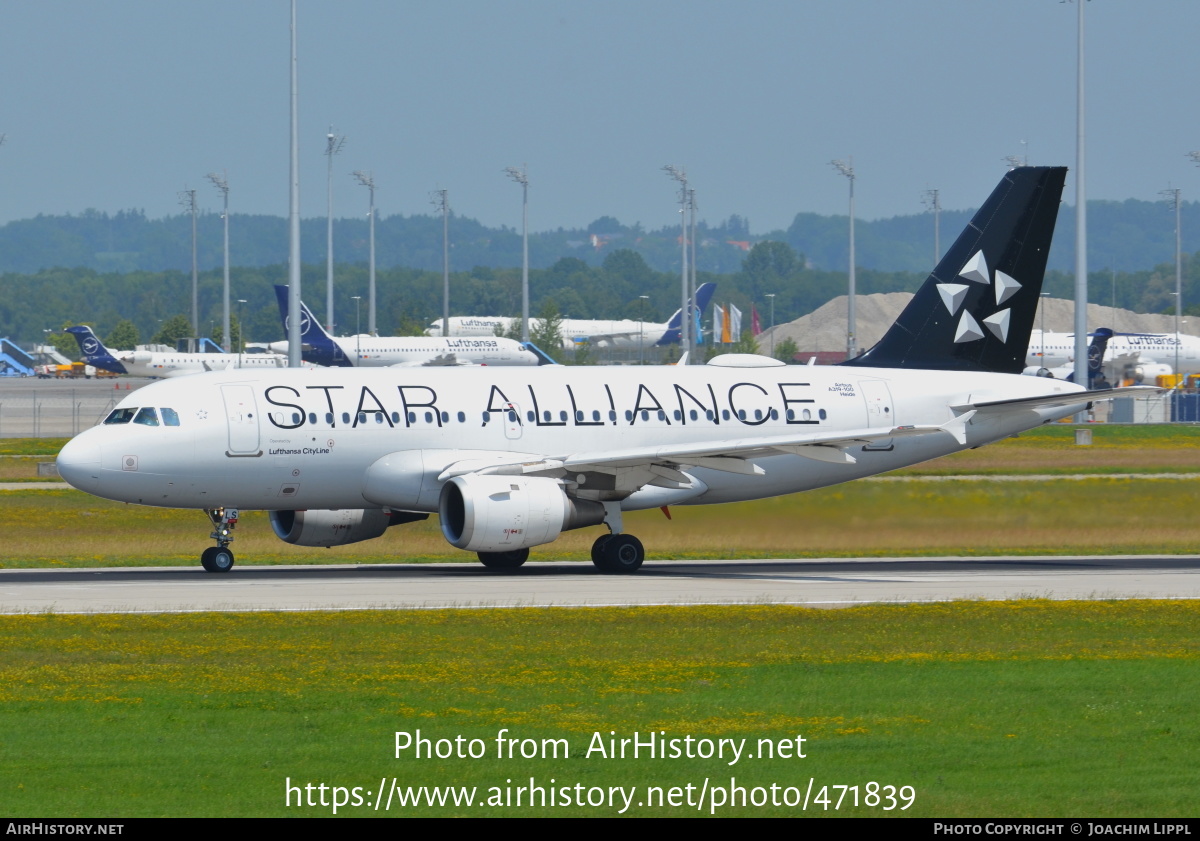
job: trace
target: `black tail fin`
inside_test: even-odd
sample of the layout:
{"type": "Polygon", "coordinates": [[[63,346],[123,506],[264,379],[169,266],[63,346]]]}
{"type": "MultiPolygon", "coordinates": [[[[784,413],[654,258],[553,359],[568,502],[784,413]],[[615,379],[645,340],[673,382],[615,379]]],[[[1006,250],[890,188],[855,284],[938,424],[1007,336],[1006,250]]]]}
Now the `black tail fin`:
{"type": "Polygon", "coordinates": [[[1063,167],[1025,167],[1010,169],[889,330],[873,348],[845,365],[949,370],[973,370],[1020,374],[1023,370],[1067,169],[1063,167]]]}

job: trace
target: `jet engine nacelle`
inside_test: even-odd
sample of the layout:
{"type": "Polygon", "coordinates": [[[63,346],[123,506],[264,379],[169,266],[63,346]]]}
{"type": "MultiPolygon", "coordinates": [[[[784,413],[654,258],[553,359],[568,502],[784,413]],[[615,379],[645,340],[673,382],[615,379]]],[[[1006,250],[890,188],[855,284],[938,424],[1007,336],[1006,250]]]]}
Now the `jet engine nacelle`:
{"type": "Polygon", "coordinates": [[[443,486],[439,501],[439,512],[443,536],[457,548],[473,551],[498,552],[522,549],[555,541],[562,530],[597,524],[604,520],[603,506],[598,502],[568,499],[560,481],[550,478],[468,474],[450,480],[443,486]]]}
{"type": "Polygon", "coordinates": [[[1039,366],[1029,366],[1022,371],[1023,375],[1050,378],[1054,378],[1053,373],[1047,368],[1039,366]]]}
{"type": "Polygon", "coordinates": [[[277,538],[294,545],[328,547],[353,543],[380,537],[389,526],[424,518],[428,515],[413,515],[406,512],[390,512],[380,509],[341,509],[335,510],[270,511],[270,521],[277,538]]]}
{"type": "Polygon", "coordinates": [[[1155,384],[1157,376],[1164,376],[1174,374],[1173,367],[1167,364],[1155,363],[1138,364],[1133,371],[1133,378],[1138,384],[1145,383],[1155,384]]]}

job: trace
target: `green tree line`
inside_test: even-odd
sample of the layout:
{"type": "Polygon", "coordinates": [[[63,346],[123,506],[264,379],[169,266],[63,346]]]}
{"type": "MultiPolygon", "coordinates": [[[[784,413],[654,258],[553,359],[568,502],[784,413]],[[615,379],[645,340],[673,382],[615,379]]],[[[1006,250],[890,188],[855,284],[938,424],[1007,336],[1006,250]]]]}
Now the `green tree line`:
{"type": "MultiPolygon", "coordinates": [[[[101,273],[131,274],[138,271],[191,270],[191,217],[183,214],[152,220],[136,209],[111,214],[90,209],[78,215],[44,215],[0,225],[0,272],[31,274],[57,266],[86,267],[101,273]]],[[[786,228],[752,234],[749,220],[735,213],[719,223],[699,222],[696,237],[698,265],[716,274],[736,274],[749,246],[766,240],[786,243],[816,269],[846,271],[848,264],[848,218],[798,212],[786,228]]],[[[1131,200],[1088,202],[1089,266],[1135,271],[1172,259],[1174,251],[1174,213],[1162,202],[1131,200]]],[[[566,256],[598,268],[616,250],[633,250],[658,272],[680,270],[679,226],[645,227],[603,215],[585,227],[536,230],[529,237],[531,266],[546,270],[566,256]]],[[[934,216],[929,212],[874,220],[856,219],[857,265],[883,271],[929,272],[934,261],[934,216]]],[[[438,216],[397,214],[377,218],[377,264],[440,271],[442,263],[442,219],[438,216]]],[[[467,216],[452,214],[450,221],[451,265],[457,272],[473,266],[515,267],[521,265],[521,237],[516,227],[488,227],[467,216]]],[[[285,217],[233,213],[230,218],[231,261],[238,266],[264,269],[287,261],[288,227],[285,217]]],[[[368,261],[368,222],[362,218],[334,220],[335,259],[346,264],[368,261]]],[[[222,265],[221,214],[209,211],[198,216],[198,261],[204,270],[222,265]]],[[[1074,207],[1063,204],[1048,266],[1068,272],[1074,267],[1074,207]]],[[[316,265],[326,258],[326,219],[301,221],[301,254],[316,265]]],[[[944,210],[939,218],[943,253],[969,220],[973,210],[944,210]]],[[[1192,246],[1200,224],[1200,203],[1184,201],[1181,213],[1184,246],[1192,246]]],[[[669,207],[664,207],[663,219],[673,218],[669,207]]]]}
{"type": "MultiPolygon", "coordinates": [[[[123,323],[121,339],[133,330],[143,343],[162,332],[166,323],[182,321],[190,336],[191,277],[180,271],[104,273],[91,269],[53,269],[33,274],[0,274],[0,335],[29,347],[69,324],[89,323],[103,339],[123,323]]],[[[577,258],[561,258],[549,267],[530,271],[531,313],[551,304],[562,317],[664,321],[678,309],[681,295],[679,273],[654,270],[635,250],[617,249],[596,266],[577,258]]],[[[806,258],[784,242],[760,242],[744,257],[738,270],[727,274],[699,271],[698,282],[716,281],[715,303],[732,303],[744,312],[747,326],[756,307],[764,329],[770,325],[769,293],[774,295],[774,323],[783,323],[807,314],[846,291],[846,273],[812,268],[806,258]]],[[[382,335],[413,335],[425,329],[442,311],[441,272],[394,267],[377,271],[377,325],[382,335]]],[[[234,319],[244,328],[247,341],[264,342],[285,338],[272,285],[286,283],[285,265],[234,269],[231,273],[231,295],[234,319]]],[[[451,315],[518,315],[521,308],[521,269],[478,267],[451,274],[451,315]]],[[[1091,301],[1146,312],[1173,312],[1174,265],[1165,263],[1144,271],[1090,273],[1091,301]]],[[[335,316],[339,335],[367,327],[368,274],[365,264],[342,265],[335,270],[335,316]]],[[[222,275],[217,269],[199,275],[200,334],[217,339],[221,322],[222,275]]],[[[915,290],[927,273],[858,270],[857,287],[860,294],[915,290]]],[[[325,267],[304,266],[301,289],[306,303],[318,318],[325,321],[325,267]]],[[[1184,263],[1184,301],[1187,314],[1200,314],[1200,270],[1193,254],[1184,263]]],[[[1059,298],[1073,295],[1073,276],[1065,271],[1048,272],[1044,290],[1059,298]]]]}

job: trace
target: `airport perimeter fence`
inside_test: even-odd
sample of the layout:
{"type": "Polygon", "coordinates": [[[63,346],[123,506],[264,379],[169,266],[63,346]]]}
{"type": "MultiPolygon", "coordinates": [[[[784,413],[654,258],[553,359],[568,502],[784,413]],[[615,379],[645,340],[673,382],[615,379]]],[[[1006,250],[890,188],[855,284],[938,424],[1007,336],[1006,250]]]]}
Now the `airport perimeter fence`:
{"type": "Polygon", "coordinates": [[[117,390],[110,385],[106,388],[64,388],[60,387],[7,389],[0,385],[0,438],[70,437],[102,421],[116,404],[128,394],[128,390],[117,390]]]}

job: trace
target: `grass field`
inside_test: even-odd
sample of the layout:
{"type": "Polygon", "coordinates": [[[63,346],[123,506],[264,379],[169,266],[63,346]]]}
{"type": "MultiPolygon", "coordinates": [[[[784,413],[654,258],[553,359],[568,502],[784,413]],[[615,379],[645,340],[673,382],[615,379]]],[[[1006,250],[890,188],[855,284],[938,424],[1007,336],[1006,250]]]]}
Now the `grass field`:
{"type": "MultiPolygon", "coordinates": [[[[872,607],[827,611],[782,607],[432,611],[307,614],[0,617],[0,813],[12,816],[266,815],[329,814],[331,809],[286,807],[284,780],[376,789],[381,776],[408,785],[506,786],[505,781],[616,786],[729,784],[798,786],[887,784],[912,786],[917,796],[906,816],[1186,816],[1195,812],[1195,757],[1200,748],[1195,699],[1200,691],[1200,604],[1193,602],[1028,602],[872,607]],[[760,739],[805,741],[806,759],[607,759],[585,756],[594,733],[621,738],[660,730],[670,737],[746,739],[751,754],[760,739]],[[427,738],[481,738],[488,753],[481,759],[395,759],[395,732],[419,729],[427,738]],[[496,760],[494,738],[503,727],[511,738],[566,739],[570,757],[496,760]]],[[[615,814],[616,808],[434,808],[404,813],[449,814],[615,814]]],[[[718,808],[723,815],[796,814],[800,808],[718,808]]],[[[696,814],[695,809],[633,806],[628,814],[696,814]]],[[[885,814],[847,800],[837,814],[885,814]]],[[[341,814],[375,814],[363,806],[341,814]]]]}
{"type": "MultiPolygon", "coordinates": [[[[1146,480],[1104,476],[1082,480],[857,482],[792,496],[729,505],[673,508],[670,521],[657,510],[627,514],[625,527],[644,541],[651,559],[1028,554],[1191,554],[1199,547],[1193,511],[1200,478],[1146,480]]],[[[209,523],[200,512],[151,508],[104,501],[73,490],[3,492],[0,527],[8,536],[0,567],[193,565],[208,541],[209,523]]],[[[442,536],[436,518],[391,529],[380,539],[329,549],[290,546],[276,539],[264,512],[245,512],[233,547],[241,564],[368,563],[471,561],[475,556],[452,548],[442,536]]],[[[565,533],[556,543],[533,549],[531,560],[588,560],[590,544],[602,530],[598,527],[565,533]]]]}
{"type": "MultiPolygon", "coordinates": [[[[620,786],[631,791],[630,815],[794,815],[801,807],[712,806],[718,787],[765,792],[772,783],[811,799],[806,815],[1173,817],[1194,814],[1200,680],[1200,602],[1022,602],[863,607],[833,611],[773,606],[330,613],[0,617],[0,815],[47,817],[328,815],[333,809],[295,805],[306,782],[371,792],[385,786],[475,786],[478,800],[513,798],[521,784],[603,793],[620,786]],[[631,738],[634,733],[746,742],[744,758],[605,759],[586,753],[594,737],[631,738]],[[395,757],[395,733],[419,730],[429,739],[478,739],[486,754],[479,759],[395,757]],[[569,757],[496,759],[495,738],[504,727],[516,739],[565,740],[569,757]],[[916,798],[904,812],[867,804],[867,784],[911,786],[916,798]],[[711,794],[701,807],[655,805],[649,785],[698,799],[702,784],[711,794]],[[762,740],[793,743],[803,735],[806,759],[761,758],[762,740]],[[859,786],[857,807],[848,793],[837,810],[838,786],[859,786]],[[288,779],[298,789],[290,807],[285,800],[288,779]]],[[[1180,427],[1097,428],[1094,448],[1075,448],[1072,427],[1054,427],[907,471],[915,481],[864,481],[795,496],[744,504],[634,513],[628,523],[657,557],[721,557],[1195,551],[1194,476],[1154,480],[1122,478],[1119,472],[1200,472],[1192,429],[1180,427]],[[1095,473],[1088,480],[940,480],[939,473],[1095,473]]],[[[3,492],[4,567],[193,564],[210,531],[203,514],[109,503],[66,488],[3,492]]],[[[274,539],[264,514],[249,512],[234,545],[240,564],[470,560],[442,540],[435,520],[399,527],[380,540],[332,550],[293,548],[274,539]]],[[[622,809],[603,806],[394,806],[391,815],[612,815],[622,809]]],[[[533,559],[585,558],[596,528],[568,534],[533,559]]],[[[7,441],[0,454],[28,456],[6,482],[44,458],[43,444],[7,441]]],[[[383,814],[363,805],[341,807],[339,815],[383,814]]]]}

